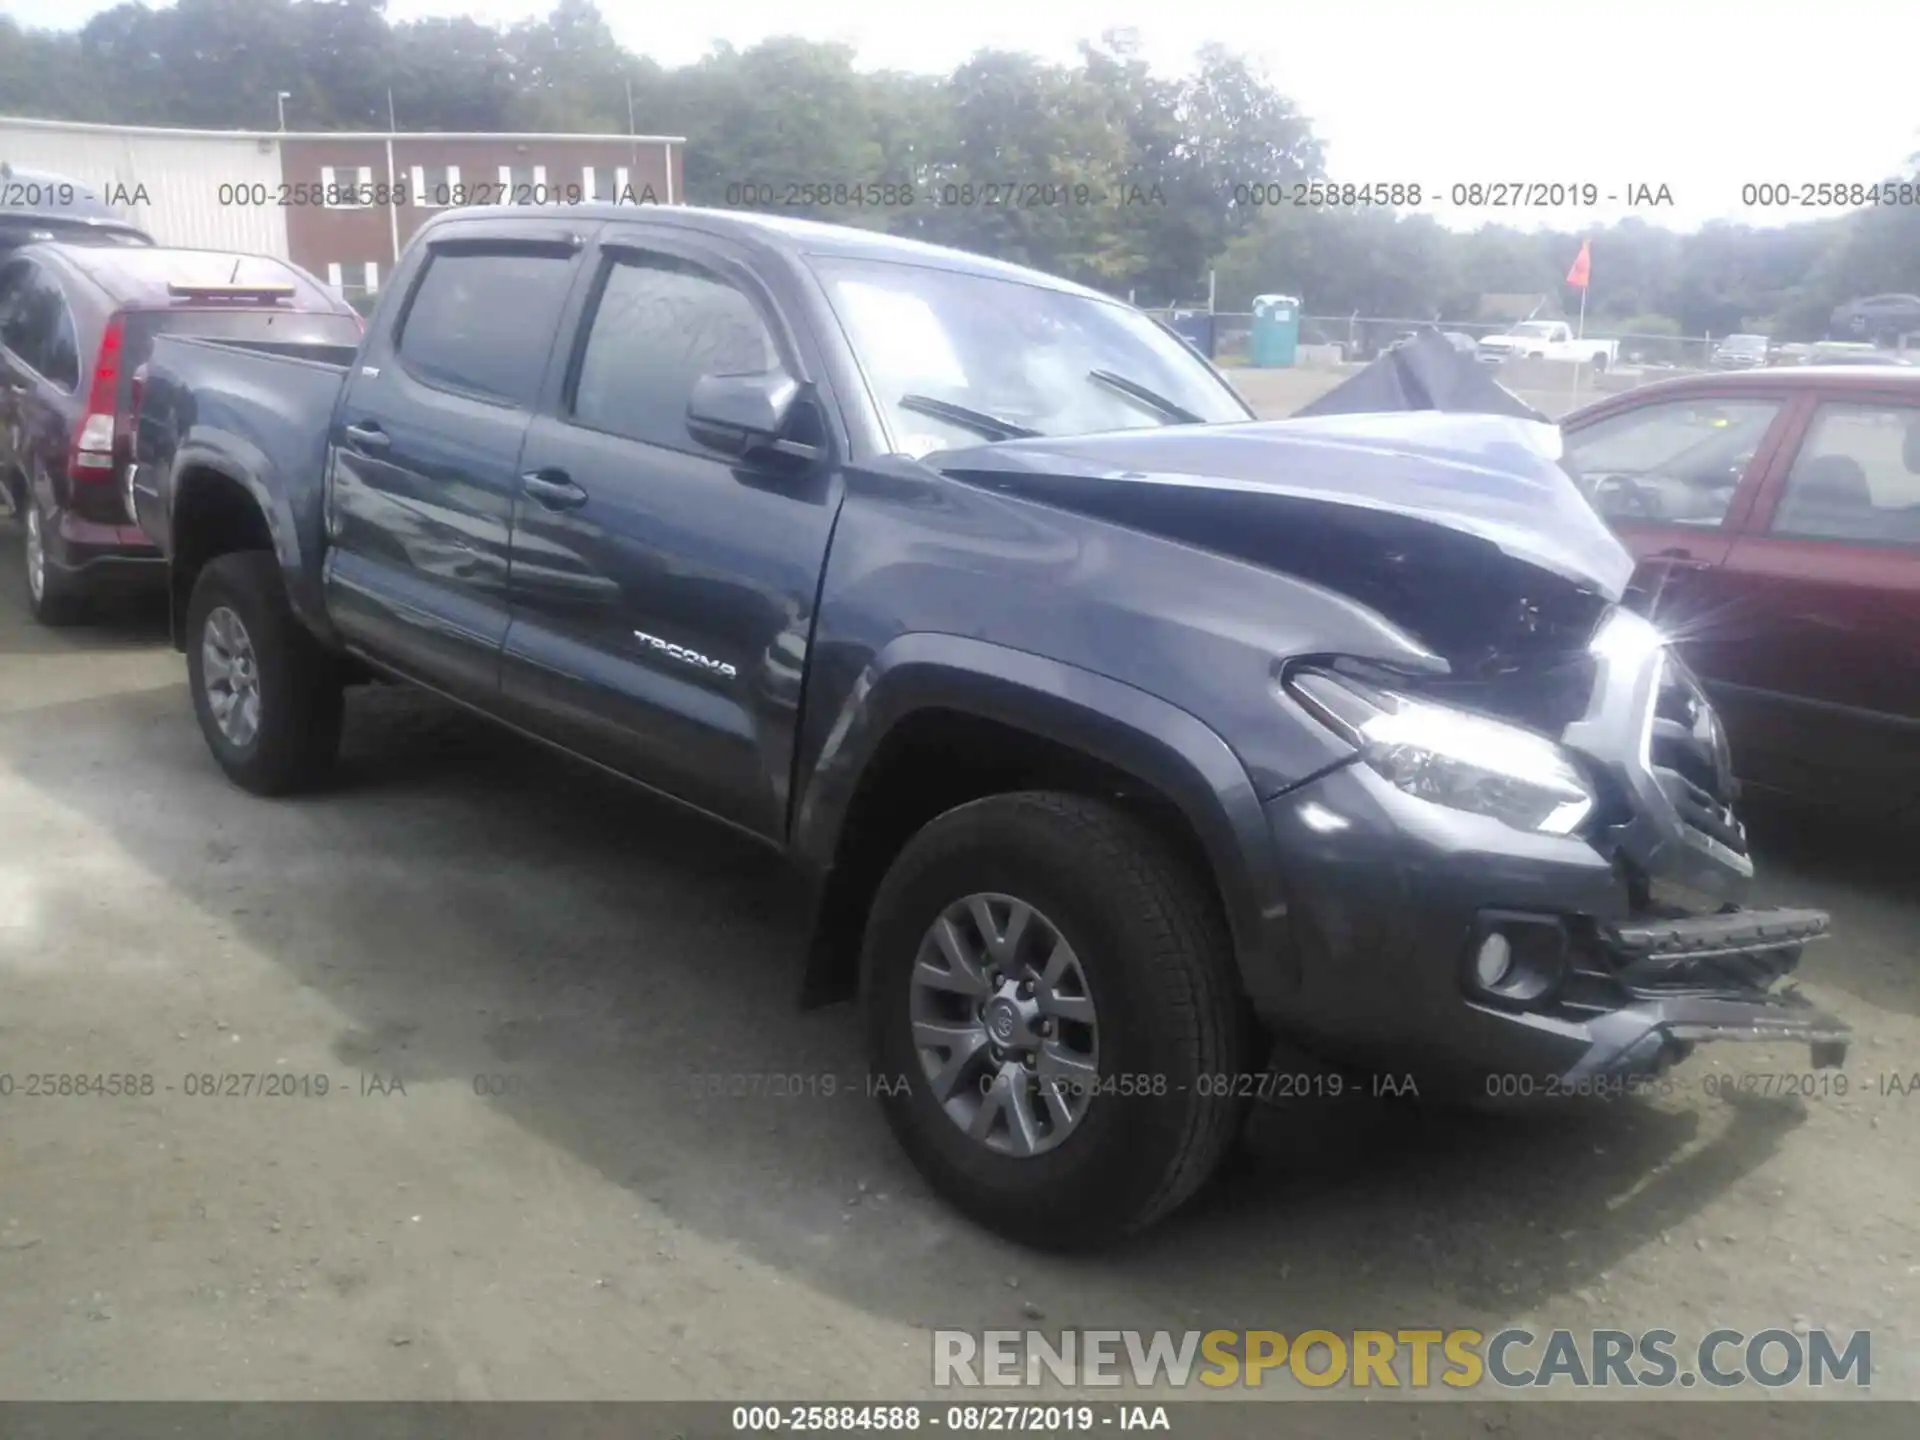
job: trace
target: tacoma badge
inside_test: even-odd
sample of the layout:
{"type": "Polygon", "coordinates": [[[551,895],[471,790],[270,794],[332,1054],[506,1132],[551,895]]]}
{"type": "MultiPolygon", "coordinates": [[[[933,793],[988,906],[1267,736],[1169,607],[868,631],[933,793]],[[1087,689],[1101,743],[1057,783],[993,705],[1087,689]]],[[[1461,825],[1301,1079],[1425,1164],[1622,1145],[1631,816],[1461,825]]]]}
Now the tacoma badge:
{"type": "Polygon", "coordinates": [[[683,663],[706,670],[724,678],[735,678],[738,673],[732,664],[715,660],[692,649],[668,642],[658,637],[636,630],[633,635],[640,641],[683,663]]]}

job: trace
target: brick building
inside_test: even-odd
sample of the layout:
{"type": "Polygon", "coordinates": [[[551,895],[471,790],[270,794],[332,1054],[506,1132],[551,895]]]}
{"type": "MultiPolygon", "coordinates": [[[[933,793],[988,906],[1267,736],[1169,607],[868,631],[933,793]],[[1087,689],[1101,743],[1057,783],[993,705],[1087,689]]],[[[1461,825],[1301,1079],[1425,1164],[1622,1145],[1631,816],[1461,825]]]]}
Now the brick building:
{"type": "Polygon", "coordinates": [[[288,206],[288,258],[350,294],[375,291],[415,231],[431,216],[451,206],[498,203],[568,204],[591,199],[637,204],[682,202],[682,142],[678,138],[515,134],[403,134],[288,135],[279,146],[283,179],[313,202],[288,206]]]}
{"type": "Polygon", "coordinates": [[[565,134],[218,131],[99,125],[0,116],[0,157],[26,169],[55,172],[91,186],[108,202],[166,244],[269,254],[296,263],[351,297],[374,292],[420,224],[447,206],[511,202],[557,204],[592,199],[638,204],[684,202],[682,137],[565,134]]]}

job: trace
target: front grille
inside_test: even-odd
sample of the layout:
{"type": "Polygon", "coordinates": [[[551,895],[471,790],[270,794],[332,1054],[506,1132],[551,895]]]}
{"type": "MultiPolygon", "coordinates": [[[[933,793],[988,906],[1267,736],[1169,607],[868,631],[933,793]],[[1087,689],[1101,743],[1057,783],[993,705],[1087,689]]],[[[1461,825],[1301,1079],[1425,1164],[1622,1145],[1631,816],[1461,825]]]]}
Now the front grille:
{"type": "Polygon", "coordinates": [[[1746,832],[1732,809],[1738,794],[1723,727],[1697,680],[1678,659],[1668,655],[1663,662],[1661,677],[1655,695],[1648,756],[1653,777],[1685,826],[1742,856],[1747,854],[1746,832]]]}
{"type": "Polygon", "coordinates": [[[1622,605],[1606,616],[1590,647],[1600,664],[1586,713],[1563,733],[1562,742],[1586,758],[1609,798],[1594,842],[1623,865],[1637,910],[1675,908],[1690,914],[1740,905],[1754,874],[1744,832],[1732,808],[1737,794],[1724,733],[1696,678],[1642,615],[1622,605]]]}

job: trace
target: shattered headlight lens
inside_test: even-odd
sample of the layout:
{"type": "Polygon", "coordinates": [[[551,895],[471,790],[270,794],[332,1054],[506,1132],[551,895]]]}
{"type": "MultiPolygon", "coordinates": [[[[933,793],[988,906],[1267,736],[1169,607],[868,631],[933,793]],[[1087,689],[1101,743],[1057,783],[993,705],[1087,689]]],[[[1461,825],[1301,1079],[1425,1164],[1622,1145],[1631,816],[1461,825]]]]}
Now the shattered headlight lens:
{"type": "Polygon", "coordinates": [[[1363,762],[1404,792],[1444,807],[1492,817],[1520,831],[1554,835],[1572,834],[1596,809],[1597,794],[1564,748],[1536,732],[1464,710],[1387,691],[1362,691],[1321,672],[1304,677],[1296,688],[1359,746],[1363,762]]]}

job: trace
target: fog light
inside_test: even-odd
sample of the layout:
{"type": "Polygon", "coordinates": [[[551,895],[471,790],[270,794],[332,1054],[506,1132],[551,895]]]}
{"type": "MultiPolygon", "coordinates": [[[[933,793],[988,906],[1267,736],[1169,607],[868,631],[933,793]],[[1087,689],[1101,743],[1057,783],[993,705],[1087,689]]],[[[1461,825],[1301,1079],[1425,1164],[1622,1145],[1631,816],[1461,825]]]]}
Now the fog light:
{"type": "Polygon", "coordinates": [[[1513,968],[1512,946],[1504,935],[1495,932],[1486,936],[1478,950],[1475,961],[1476,980],[1486,990],[1496,990],[1509,976],[1513,968]]]}
{"type": "Polygon", "coordinates": [[[1474,996],[1510,1007],[1533,1007],[1551,998],[1558,990],[1567,971],[1569,938],[1564,919],[1553,915],[1490,909],[1481,912],[1458,961],[1461,984],[1474,996]]]}

